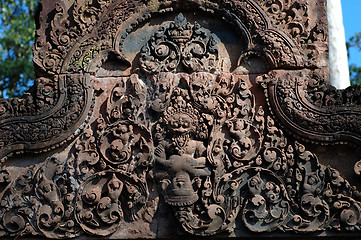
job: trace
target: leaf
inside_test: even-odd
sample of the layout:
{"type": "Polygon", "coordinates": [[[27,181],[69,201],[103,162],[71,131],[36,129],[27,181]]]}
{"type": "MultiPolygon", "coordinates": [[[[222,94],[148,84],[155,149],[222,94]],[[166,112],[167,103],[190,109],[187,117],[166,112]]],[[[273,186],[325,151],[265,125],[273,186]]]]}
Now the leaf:
{"type": "Polygon", "coordinates": [[[32,46],[34,42],[35,32],[35,27],[34,10],[38,0],[2,0],[0,3],[0,98],[5,94],[9,97],[21,96],[25,90],[27,90],[35,78],[35,75],[32,60],[32,46]]]}

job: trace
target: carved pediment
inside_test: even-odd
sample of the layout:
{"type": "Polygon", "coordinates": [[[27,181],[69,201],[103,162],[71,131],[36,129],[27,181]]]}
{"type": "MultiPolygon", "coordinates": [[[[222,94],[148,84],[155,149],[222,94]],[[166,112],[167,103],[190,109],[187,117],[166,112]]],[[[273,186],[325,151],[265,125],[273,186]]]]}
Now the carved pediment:
{"type": "Polygon", "coordinates": [[[0,99],[0,237],[33,236],[60,239],[92,235],[105,238],[152,238],[183,236],[262,237],[271,232],[275,236],[331,236],[338,232],[343,236],[359,234],[361,223],[360,185],[356,174],[360,174],[359,149],[345,158],[344,149],[338,148],[345,160],[312,144],[360,143],[358,86],[338,92],[327,85],[327,37],[324,1],[273,0],[269,1],[237,0],[207,1],[117,1],[104,0],[44,1],[40,2],[37,36],[34,47],[34,60],[37,77],[34,87],[20,99],[0,99]]]}

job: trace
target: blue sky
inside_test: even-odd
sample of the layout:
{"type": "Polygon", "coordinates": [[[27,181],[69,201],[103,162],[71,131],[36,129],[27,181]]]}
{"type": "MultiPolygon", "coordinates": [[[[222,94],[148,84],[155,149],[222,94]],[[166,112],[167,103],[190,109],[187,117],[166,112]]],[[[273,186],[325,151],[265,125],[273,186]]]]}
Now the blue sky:
{"type": "MultiPolygon", "coordinates": [[[[355,32],[360,32],[361,30],[361,0],[341,0],[343,16],[343,21],[345,29],[346,42],[351,36],[353,36],[355,32]]],[[[350,49],[350,55],[349,64],[353,63],[360,67],[361,63],[361,52],[356,50],[357,49],[354,48],[350,49]]]]}

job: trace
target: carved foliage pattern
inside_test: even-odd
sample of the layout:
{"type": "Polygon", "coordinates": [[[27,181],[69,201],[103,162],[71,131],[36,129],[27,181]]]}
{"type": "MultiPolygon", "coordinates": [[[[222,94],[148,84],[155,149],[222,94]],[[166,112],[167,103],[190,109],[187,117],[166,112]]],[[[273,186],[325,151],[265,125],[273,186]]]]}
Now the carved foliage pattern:
{"type": "MultiPolygon", "coordinates": [[[[243,75],[217,72],[218,48],[215,36],[197,23],[190,24],[180,13],[173,22],[162,25],[142,49],[140,63],[146,77],[135,74],[120,78],[103,104],[106,105],[71,146],[68,156],[54,155],[43,163],[24,168],[2,167],[0,171],[0,236],[40,235],[50,238],[73,238],[85,232],[92,235],[109,236],[125,225],[139,220],[151,223],[158,205],[151,197],[152,183],[158,187],[159,201],[169,207],[182,230],[190,234],[206,236],[245,228],[252,232],[288,231],[297,232],[310,232],[331,230],[361,230],[361,194],[334,169],[321,165],[315,155],[298,142],[289,140],[267,112],[255,103],[255,97],[243,75]]],[[[85,71],[90,61],[101,51],[111,48],[118,32],[116,25],[122,23],[132,12],[123,9],[137,10],[141,2],[125,1],[111,6],[111,1],[76,1],[72,7],[72,19],[68,15],[69,10],[57,2],[54,17],[50,24],[50,38],[38,37],[35,46],[35,61],[40,71],[52,73],[85,71]],[[114,7],[108,17],[104,16],[109,7],[114,7]],[[117,11],[122,12],[121,16],[113,17],[117,11]],[[110,21],[99,21],[102,16],[110,21]],[[82,36],[84,41],[77,43],[82,36]]],[[[0,123],[0,148],[23,142],[51,141],[80,121],[82,111],[90,108],[90,92],[87,78],[83,79],[83,75],[61,77],[59,81],[39,77],[35,91],[19,100],[0,102],[0,120],[54,111],[44,121],[0,123]],[[20,123],[23,130],[17,135],[20,123]]],[[[275,117],[289,116],[293,122],[309,131],[320,133],[338,132],[341,122],[357,117],[351,115],[330,115],[316,108],[330,104],[336,106],[359,101],[346,91],[342,96],[334,91],[322,93],[324,87],[320,81],[304,80],[303,75],[282,74],[279,78],[275,72],[264,76],[260,82],[266,90],[266,96],[275,117]],[[333,116],[341,118],[326,128],[333,116]],[[316,124],[309,127],[310,119],[316,124]]],[[[225,12],[225,18],[242,18],[251,35],[248,43],[270,58],[275,67],[302,66],[297,47],[279,32],[271,29],[268,21],[253,1],[237,1],[225,0],[216,6],[206,3],[201,6],[205,9],[233,9],[225,12]]],[[[290,0],[284,2],[291,10],[284,14],[286,6],[276,4],[281,1],[264,1],[264,5],[274,14],[273,18],[288,26],[293,37],[307,38],[296,19],[308,4],[292,4],[290,0]]],[[[167,1],[161,1],[159,9],[176,5],[167,1]]],[[[143,15],[142,20],[151,16],[143,15]]],[[[45,30],[43,25],[38,33],[45,30]]],[[[359,163],[354,170],[359,171],[359,163]]]]}
{"type": "Polygon", "coordinates": [[[358,137],[360,129],[359,112],[360,107],[358,106],[359,98],[359,86],[351,87],[343,91],[337,90],[327,86],[324,79],[325,73],[318,70],[312,72],[308,70],[301,71],[275,71],[271,72],[260,79],[264,86],[267,97],[273,112],[287,126],[289,130],[296,129],[302,137],[308,140],[332,143],[350,140],[359,143],[361,139],[358,137]]]}
{"type": "MultiPolygon", "coordinates": [[[[4,166],[0,176],[2,189],[1,196],[1,215],[0,235],[33,235],[40,234],[49,238],[70,238],[78,236],[82,231],[92,234],[104,236],[112,234],[124,223],[133,221],[155,213],[149,213],[149,209],[145,210],[145,204],[151,205],[148,199],[149,191],[146,183],[152,150],[152,142],[151,135],[144,126],[138,125],[130,119],[119,119],[111,117],[111,105],[121,104],[113,98],[109,103],[109,118],[99,118],[93,124],[95,128],[89,126],[74,144],[74,151],[65,161],[54,157],[49,159],[39,166],[27,167],[20,173],[7,171],[4,166]]],[[[136,78],[131,78],[128,83],[135,85],[136,78]]],[[[121,112],[126,112],[128,108],[124,107],[121,112]]],[[[120,88],[115,86],[114,92],[120,88]]],[[[117,96],[116,92],[111,96],[117,96]]]]}
{"type": "MultiPolygon", "coordinates": [[[[308,64],[304,61],[309,57],[303,55],[299,48],[294,43],[294,42],[283,33],[276,31],[271,26],[271,22],[268,15],[266,15],[258,6],[270,1],[262,1],[261,3],[250,1],[238,1],[224,0],[223,3],[226,9],[230,11],[226,16],[232,19],[236,19],[239,24],[245,25],[249,35],[248,39],[252,47],[252,50],[265,56],[268,60],[270,65],[274,68],[301,67],[308,64]]],[[[252,51],[248,53],[252,54],[252,51]]],[[[247,57],[247,53],[246,55],[243,57],[247,57]]]]}
{"type": "Polygon", "coordinates": [[[14,235],[39,234],[53,238],[75,237],[83,231],[92,234],[105,236],[114,233],[121,224],[147,218],[150,214],[145,208],[149,195],[147,182],[151,168],[163,200],[173,211],[184,231],[198,235],[210,235],[225,231],[231,232],[243,226],[254,232],[259,232],[280,230],[285,231],[308,232],[330,229],[358,230],[360,226],[360,194],[334,169],[321,165],[314,154],[308,151],[299,142],[288,142],[281,130],[276,127],[274,121],[255,105],[254,98],[242,76],[227,74],[196,73],[186,74],[162,73],[150,76],[143,80],[136,75],[122,78],[112,91],[107,101],[106,112],[89,126],[75,144],[75,153],[64,162],[54,158],[47,161],[40,167],[29,167],[19,174],[3,168],[0,175],[2,190],[1,194],[0,231],[4,234],[14,235]],[[56,168],[55,174],[49,177],[49,168],[56,168]]]}
{"type": "MultiPolygon", "coordinates": [[[[55,74],[60,73],[62,64],[68,54],[70,49],[76,44],[80,37],[90,33],[101,15],[112,1],[110,0],[84,1],[78,0],[74,2],[72,10],[72,18],[69,17],[68,10],[62,2],[55,2],[55,14],[49,26],[44,23],[37,31],[37,36],[34,48],[34,61],[37,67],[42,71],[55,74]],[[44,35],[46,26],[50,28],[50,36],[48,37],[44,35]]],[[[81,54],[80,49],[73,54],[76,55],[81,54]]]]}
{"type": "Polygon", "coordinates": [[[282,27],[287,30],[294,40],[299,42],[302,44],[308,44],[312,42],[321,41],[325,40],[327,36],[324,30],[319,25],[316,21],[322,21],[319,19],[315,18],[310,18],[311,11],[312,11],[310,2],[306,1],[284,0],[286,1],[276,0],[268,0],[266,1],[262,1],[260,5],[269,15],[273,23],[282,27]]]}
{"type": "Polygon", "coordinates": [[[326,21],[325,12],[325,8],[318,8],[324,4],[320,2],[319,5],[313,5],[313,3],[304,0],[300,1],[290,0],[268,0],[259,2],[260,5],[270,18],[270,21],[275,25],[283,29],[291,36],[293,41],[303,47],[303,53],[304,65],[312,67],[324,67],[325,60],[323,55],[327,49],[325,42],[327,42],[327,29],[322,23],[322,21],[326,21]]]}
{"type": "Polygon", "coordinates": [[[191,72],[198,72],[200,71],[213,72],[217,69],[218,57],[218,53],[217,42],[214,35],[209,33],[196,22],[193,27],[184,17],[180,13],[168,27],[163,26],[156,32],[147,45],[142,49],[140,62],[143,70],[148,73],[169,72],[176,70],[180,63],[191,72]]]}
{"type": "Polygon", "coordinates": [[[120,224],[123,224],[124,219],[131,220],[137,218],[136,214],[144,205],[146,201],[147,191],[144,183],[136,175],[123,172],[101,172],[96,175],[86,180],[80,187],[80,192],[77,197],[76,211],[76,218],[84,231],[96,235],[105,236],[116,231],[120,224]]]}
{"type": "MultiPolygon", "coordinates": [[[[15,112],[17,113],[6,117],[0,121],[0,153],[2,157],[10,152],[11,147],[18,145],[25,142],[33,144],[50,141],[44,146],[51,145],[51,140],[61,137],[61,135],[74,128],[74,124],[78,123],[81,119],[86,117],[91,104],[91,92],[89,84],[89,78],[82,75],[71,75],[69,76],[60,76],[58,83],[45,78],[38,79],[35,88],[36,92],[33,92],[34,97],[26,94],[24,99],[15,99],[11,101],[12,105],[6,104],[10,102],[6,100],[3,101],[4,105],[0,105],[0,107],[4,106],[10,113],[15,112]],[[23,116],[16,116],[20,114],[23,116]]],[[[16,148],[23,152],[26,149],[16,148]]],[[[69,132],[70,136],[74,132],[69,132]]],[[[60,139],[57,144],[61,143],[60,139]]]]}
{"type": "MultiPolygon", "coordinates": [[[[39,72],[59,73],[88,71],[91,61],[99,57],[103,51],[112,51],[117,55],[121,54],[123,44],[129,33],[135,30],[141,23],[158,14],[173,11],[177,8],[183,8],[175,1],[159,1],[154,8],[152,1],[133,0],[129,1],[114,1],[108,0],[86,1],[76,0],[72,7],[66,6],[62,2],[56,3],[55,15],[50,24],[44,22],[38,30],[35,46],[34,61],[39,72]],[[123,24],[133,13],[137,17],[128,24],[123,24]],[[43,36],[46,28],[50,29],[50,37],[43,36]],[[118,38],[120,25],[124,28],[118,38]],[[119,42],[119,49],[111,49],[119,42]],[[148,9],[143,8],[144,4],[150,5],[148,9]]],[[[213,36],[204,31],[198,24],[188,25],[192,29],[186,29],[187,23],[179,17],[173,24],[171,32],[167,26],[163,26],[147,48],[143,49],[143,68],[148,72],[155,72],[163,70],[174,70],[180,61],[190,71],[210,70],[214,71],[217,64],[217,50],[214,45],[218,42],[213,36]],[[179,41],[179,36],[176,44],[171,38],[175,33],[180,34],[192,34],[184,44],[179,41]],[[150,52],[157,53],[154,60],[150,59],[150,52]],[[165,58],[170,62],[165,65],[160,64],[165,58]]],[[[278,32],[271,30],[269,20],[256,3],[251,0],[243,1],[233,1],[225,0],[221,2],[202,2],[199,10],[209,12],[222,12],[224,19],[237,27],[245,25],[249,33],[245,33],[249,45],[254,47],[257,52],[267,52],[271,55],[275,54],[277,56],[270,56],[270,63],[276,67],[293,66],[302,66],[301,53],[291,40],[278,32]],[[281,45],[283,49],[274,52],[281,45]],[[269,44],[278,41],[278,45],[269,44]],[[279,56],[281,61],[277,61],[279,56]]],[[[246,31],[242,26],[240,31],[246,31]]],[[[181,37],[186,40],[185,36],[181,37]]]]}
{"type": "Polygon", "coordinates": [[[172,78],[174,82],[179,80],[179,84],[168,83],[176,87],[168,91],[170,100],[160,102],[167,104],[163,108],[160,120],[155,123],[154,131],[156,177],[160,183],[165,202],[172,207],[184,230],[196,235],[209,235],[225,230],[232,231],[237,215],[241,214],[244,225],[250,230],[255,232],[272,231],[278,229],[285,231],[308,232],[329,228],[358,229],[359,219],[359,195],[334,169],[320,165],[316,156],[306,150],[303,145],[296,142],[289,144],[281,131],[275,127],[273,120],[269,116],[265,122],[263,110],[255,108],[253,97],[242,80],[233,75],[225,76],[200,73],[172,78]],[[209,87],[208,81],[214,81],[213,85],[209,87]],[[348,215],[352,221],[346,220],[348,215]]]}
{"type": "MultiPolygon", "coordinates": [[[[61,2],[54,2],[54,14],[49,15],[45,13],[50,10],[41,2],[45,10],[41,11],[40,27],[37,31],[37,36],[34,48],[34,61],[36,65],[36,71],[39,76],[69,72],[78,72],[87,71],[88,64],[101,52],[112,48],[119,32],[119,26],[133,13],[138,12],[142,5],[142,1],[128,1],[114,2],[106,0],[92,1],[79,1],[74,2],[71,7],[61,2]],[[43,21],[51,15],[51,20],[43,21]]],[[[188,71],[215,71],[217,67],[217,41],[213,35],[195,23],[191,26],[181,15],[169,26],[164,26],[164,37],[173,39],[166,40],[167,44],[173,43],[173,47],[178,48],[178,59],[188,71]],[[184,36],[174,38],[178,33],[184,36]]],[[[225,1],[223,3],[215,4],[202,3],[202,10],[207,11],[222,10],[231,6],[234,12],[225,14],[225,19],[237,19],[238,23],[244,22],[250,30],[252,39],[249,39],[249,45],[252,41],[257,42],[257,36],[263,35],[265,51],[275,56],[272,60],[277,67],[283,64],[300,64],[294,58],[295,49],[281,36],[264,30],[268,28],[267,23],[261,12],[252,1],[239,2],[225,1]],[[277,42],[286,48],[275,52],[278,48],[268,42],[277,42]],[[277,64],[277,58],[282,60],[277,64]]],[[[0,103],[0,118],[10,119],[14,117],[19,117],[33,115],[41,115],[51,109],[58,109],[58,104],[66,102],[61,100],[65,90],[62,82],[58,76],[37,78],[34,90],[22,99],[4,100],[0,103]]],[[[4,140],[0,140],[0,146],[10,146],[13,142],[26,141],[37,141],[43,138],[44,134],[51,138],[67,131],[67,127],[62,127],[55,123],[54,129],[48,130],[44,121],[38,123],[37,129],[42,129],[51,133],[35,134],[27,129],[19,131],[16,124],[11,127],[4,125],[4,140]]],[[[120,36],[119,45],[141,22],[150,18],[156,11],[144,10],[136,19],[134,23],[130,24],[120,36]]],[[[160,31],[144,50],[143,54],[148,65],[151,61],[152,55],[150,51],[156,52],[165,51],[163,43],[155,48],[149,45],[159,44],[160,31]]],[[[173,11],[170,6],[177,3],[160,2],[157,10],[166,12],[173,11]]],[[[89,110],[91,102],[86,100],[82,106],[89,110]]],[[[14,148],[3,150],[2,156],[12,152],[14,148]]],[[[164,66],[153,72],[165,70],[164,66]]],[[[56,145],[63,142],[53,140],[56,145]]],[[[169,69],[169,65],[166,70],[174,70],[174,66],[169,69]]],[[[66,118],[60,122],[69,122],[66,118]]],[[[34,145],[29,148],[39,148],[34,145]]],[[[145,64],[143,68],[147,73],[145,64]]],[[[48,121],[54,122],[49,117],[48,121]]],[[[68,95],[72,92],[67,90],[68,95]]],[[[160,58],[164,58],[158,54],[160,58]]]]}

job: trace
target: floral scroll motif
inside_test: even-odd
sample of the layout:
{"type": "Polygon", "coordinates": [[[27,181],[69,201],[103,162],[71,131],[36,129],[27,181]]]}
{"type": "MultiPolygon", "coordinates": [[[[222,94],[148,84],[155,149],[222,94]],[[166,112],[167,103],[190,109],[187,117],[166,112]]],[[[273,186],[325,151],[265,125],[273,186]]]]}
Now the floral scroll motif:
{"type": "MultiPolygon", "coordinates": [[[[265,232],[317,234],[332,231],[361,231],[361,194],[332,167],[322,165],[316,155],[281,129],[297,130],[302,139],[327,143],[351,139],[357,142],[360,128],[358,120],[359,86],[341,92],[327,88],[320,70],[274,70],[259,77],[257,82],[249,75],[240,74],[243,62],[258,57],[272,68],[297,69],[311,65],[317,66],[302,55],[322,51],[322,46],[313,45],[324,32],[314,22],[307,22],[310,2],[287,0],[158,1],[77,0],[72,3],[57,1],[47,24],[41,24],[35,46],[34,59],[39,76],[33,90],[20,99],[0,101],[0,153],[4,156],[29,150],[49,152],[44,162],[22,167],[3,165],[0,170],[0,237],[36,236],[57,239],[75,238],[83,234],[112,238],[123,237],[157,237],[164,220],[175,223],[178,233],[202,236],[238,236],[239,232],[256,234],[265,232]],[[225,72],[219,61],[225,48],[216,35],[201,25],[210,26],[212,21],[188,22],[181,12],[187,13],[196,6],[199,10],[194,18],[217,15],[225,23],[231,23],[244,45],[234,72],[225,72]],[[157,22],[160,27],[155,31],[151,29],[140,48],[130,54],[136,56],[131,62],[125,58],[127,42],[141,31],[137,30],[157,22]],[[99,65],[117,69],[119,62],[127,62],[129,72],[117,71],[111,76],[103,76],[111,70],[104,70],[101,77],[96,72],[99,65]],[[305,53],[301,54],[292,37],[303,46],[308,43],[305,53]],[[164,16],[175,17],[174,21],[156,22],[164,16]],[[332,106],[332,112],[325,111],[325,107],[332,106]],[[289,35],[276,28],[282,26],[289,35]],[[57,152],[63,143],[69,143],[57,152]]],[[[356,162],[354,169],[360,175],[361,163],[356,162]]]]}
{"type": "MultiPolygon", "coordinates": [[[[158,79],[166,77],[170,80],[160,102],[153,98],[166,110],[160,113],[160,119],[155,124],[153,135],[155,143],[155,166],[165,202],[173,208],[176,216],[185,231],[198,235],[211,235],[225,230],[232,231],[237,216],[241,213],[243,224],[253,232],[273,231],[279,229],[285,231],[308,232],[329,228],[342,229],[357,229],[359,216],[359,193],[351,188],[346,181],[339,177],[336,170],[320,165],[316,157],[297,142],[288,143],[282,131],[277,128],[270,117],[265,118],[263,109],[255,107],[253,96],[249,91],[245,82],[235,75],[227,74],[217,76],[205,73],[196,73],[189,75],[180,74],[172,76],[163,74],[158,79]],[[342,219],[335,225],[330,225],[330,219],[342,219]],[[338,198],[349,199],[344,205],[338,198]],[[336,195],[341,191],[349,192],[345,195],[336,195]],[[339,188],[335,192],[330,188],[339,188]],[[165,95],[170,100],[164,100],[165,95]]],[[[154,88],[157,89],[157,82],[153,82],[154,88]]]]}
{"type": "Polygon", "coordinates": [[[256,105],[254,96],[243,76],[229,73],[215,74],[203,72],[189,73],[161,73],[143,78],[137,75],[120,78],[105,101],[104,112],[88,126],[74,144],[74,152],[63,161],[54,157],[40,165],[26,168],[21,172],[3,168],[0,174],[1,195],[0,234],[9,236],[39,234],[51,238],[64,238],[77,236],[84,232],[94,235],[103,236],[114,234],[123,226],[139,221],[152,222],[156,209],[150,195],[152,182],[158,187],[159,201],[170,208],[183,231],[196,235],[206,236],[227,232],[237,232],[239,228],[245,228],[252,232],[263,232],[278,231],[306,233],[331,229],[357,232],[361,226],[361,194],[353,187],[333,168],[321,165],[314,154],[306,150],[302,144],[289,140],[263,108],[256,105]],[[55,173],[51,174],[44,169],[54,169],[55,173]]]}
{"type": "Polygon", "coordinates": [[[147,45],[142,48],[140,61],[142,69],[147,73],[172,72],[181,64],[188,70],[191,72],[205,71],[212,72],[216,71],[218,64],[218,50],[216,36],[203,29],[197,22],[192,26],[181,13],[168,26],[161,26],[159,29],[149,41],[147,45]]]}
{"type": "Polygon", "coordinates": [[[138,211],[143,207],[146,202],[147,191],[146,186],[140,179],[133,175],[121,172],[101,172],[85,181],[80,187],[80,192],[77,197],[76,214],[76,218],[84,231],[92,234],[104,236],[108,235],[116,231],[119,226],[125,221],[131,221],[135,219],[138,211]]]}

